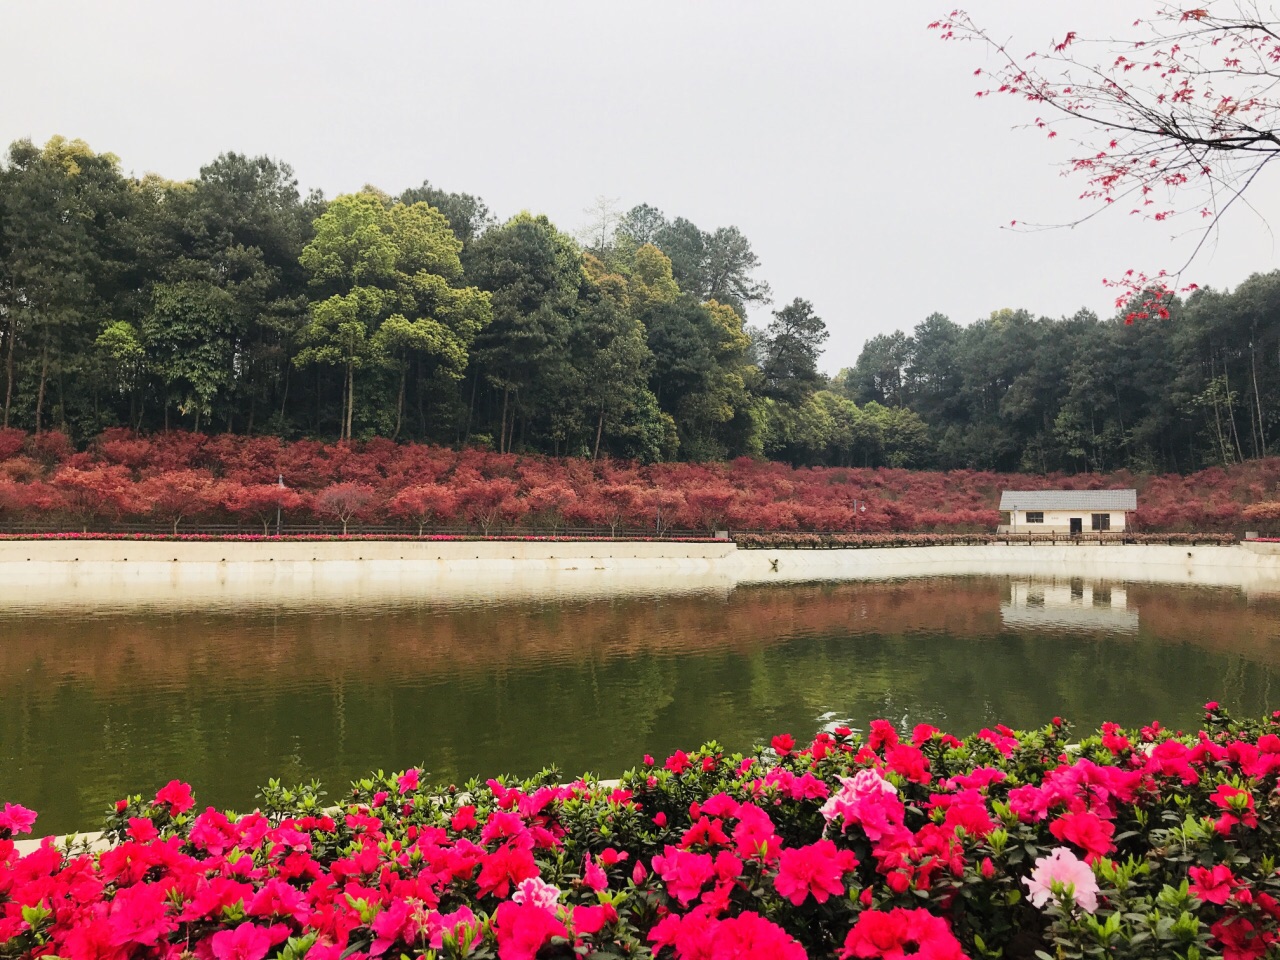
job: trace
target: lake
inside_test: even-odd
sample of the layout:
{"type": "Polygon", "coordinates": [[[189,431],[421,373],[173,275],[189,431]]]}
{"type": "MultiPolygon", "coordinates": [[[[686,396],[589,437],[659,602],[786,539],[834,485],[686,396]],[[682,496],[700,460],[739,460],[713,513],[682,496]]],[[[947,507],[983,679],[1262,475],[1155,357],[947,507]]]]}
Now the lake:
{"type": "Polygon", "coordinates": [[[428,597],[281,608],[229,598],[194,609],[122,606],[96,611],[9,607],[0,613],[0,798],[39,810],[43,833],[96,828],[108,804],[129,792],[150,792],[174,777],[192,782],[201,805],[251,809],[257,787],[274,775],[292,783],[318,777],[334,798],[365,771],[421,764],[440,783],[557,767],[614,777],[649,753],[657,757],[713,739],[738,751],[785,731],[805,738],[824,726],[886,717],[903,726],[925,721],[961,735],[998,722],[1020,727],[1041,725],[1057,713],[1087,729],[1102,721],[1194,726],[1208,698],[1250,715],[1280,707],[1280,596],[1247,596],[1237,588],[1194,588],[1097,581],[982,577],[724,588],[692,592],[432,602],[428,597]]]}

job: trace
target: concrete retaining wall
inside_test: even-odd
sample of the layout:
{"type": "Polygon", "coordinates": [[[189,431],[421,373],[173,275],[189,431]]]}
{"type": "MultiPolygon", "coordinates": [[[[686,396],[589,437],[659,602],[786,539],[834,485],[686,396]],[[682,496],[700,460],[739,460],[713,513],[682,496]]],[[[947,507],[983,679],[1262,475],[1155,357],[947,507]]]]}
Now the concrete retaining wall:
{"type": "Polygon", "coordinates": [[[1236,586],[1248,592],[1280,592],[1280,552],[1265,554],[1240,546],[1174,546],[1139,544],[1016,544],[993,544],[978,546],[956,546],[819,550],[739,550],[731,560],[737,567],[736,582],[890,579],[902,577],[987,575],[1101,579],[1144,582],[1236,586]]]}
{"type": "Polygon", "coordinates": [[[279,606],[342,602],[461,601],[695,591],[730,591],[737,584],[980,575],[1099,579],[1234,586],[1249,592],[1280,593],[1280,551],[1260,551],[1246,547],[1036,544],[821,550],[737,550],[733,543],[317,541],[313,542],[9,541],[0,541],[0,608],[101,607],[155,603],[183,606],[218,604],[279,606]]]}
{"type": "Polygon", "coordinates": [[[722,562],[736,551],[732,542],[709,543],[438,541],[193,542],[80,540],[50,541],[0,541],[0,608],[103,607],[157,603],[196,607],[216,603],[280,606],[317,603],[445,599],[476,602],[526,596],[562,596],[728,589],[733,585],[722,562]]]}

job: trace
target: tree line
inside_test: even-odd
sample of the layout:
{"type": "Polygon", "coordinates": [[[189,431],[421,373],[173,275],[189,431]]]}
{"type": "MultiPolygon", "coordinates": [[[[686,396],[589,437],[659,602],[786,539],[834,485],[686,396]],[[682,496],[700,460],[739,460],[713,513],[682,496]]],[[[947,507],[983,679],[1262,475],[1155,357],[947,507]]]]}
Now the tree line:
{"type": "Polygon", "coordinates": [[[777,309],[762,330],[745,326],[746,309],[771,302],[750,242],[735,226],[706,230],[644,204],[621,214],[604,205],[578,241],[542,216],[521,213],[500,224],[480,198],[423,184],[393,196],[372,187],[328,200],[316,192],[302,196],[291,168],[270,158],[224,153],[188,182],[124,175],[115,156],[56,137],[43,146],[15,141],[0,169],[0,358],[3,364],[2,426],[32,431],[61,430],[79,442],[116,426],[149,433],[177,429],[346,440],[385,438],[596,458],[606,455],[647,461],[766,456],[780,417],[823,385],[817,364],[827,329],[809,302],[798,298],[777,309]]]}
{"type": "Polygon", "coordinates": [[[804,298],[775,307],[748,238],[733,225],[709,230],[642,204],[622,213],[601,201],[576,239],[542,216],[522,213],[500,223],[480,198],[423,184],[393,196],[372,187],[328,200],[317,192],[303,195],[289,166],[265,157],[222,154],[188,182],[124,175],[117,157],[56,137],[43,146],[15,141],[0,168],[0,427],[63,432],[79,443],[115,427],[146,434],[178,429],[328,440],[394,439],[510,452],[655,461],[769,458],[805,465],[961,468],[1035,471],[1187,471],[1266,455],[1275,445],[1280,375],[1280,274],[1252,277],[1231,294],[1202,289],[1161,309],[1168,317],[1131,325],[1083,312],[1058,321],[1008,309],[965,327],[935,313],[913,329],[870,339],[854,366],[828,378],[819,368],[827,324],[804,298]],[[763,326],[746,325],[747,310],[769,318],[763,326]]]}
{"type": "Polygon", "coordinates": [[[1094,472],[1124,469],[1145,473],[1182,472],[1234,464],[1275,454],[1280,438],[1280,271],[1251,276],[1230,293],[1205,289],[1163,302],[1159,315],[1128,324],[1118,317],[1104,320],[1085,310],[1063,319],[1038,318],[1023,310],[1002,310],[965,327],[935,313],[910,331],[877,336],[867,342],[855,365],[834,376],[831,389],[857,403],[913,411],[927,425],[928,449],[922,459],[939,467],[1038,472],[1094,472]]]}

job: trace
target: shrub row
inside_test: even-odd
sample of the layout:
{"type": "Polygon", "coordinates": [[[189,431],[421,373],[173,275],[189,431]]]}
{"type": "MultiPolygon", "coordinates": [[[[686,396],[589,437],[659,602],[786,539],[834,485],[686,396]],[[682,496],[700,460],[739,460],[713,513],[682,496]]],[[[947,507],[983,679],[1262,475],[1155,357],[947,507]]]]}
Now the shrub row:
{"type": "Polygon", "coordinates": [[[1213,533],[1134,533],[1066,535],[1030,534],[984,534],[978,533],[944,534],[814,534],[778,532],[762,534],[734,534],[733,538],[740,549],[850,549],[880,547],[914,547],[1007,544],[1151,544],[1174,545],[1230,545],[1238,542],[1234,535],[1213,533]]]}
{"type": "Polygon", "coordinates": [[[1280,713],[1258,722],[1236,722],[1215,704],[1207,704],[1203,729],[1183,736],[1154,724],[1134,731],[1108,724],[1077,742],[1061,719],[1026,733],[997,726],[960,739],[923,724],[904,734],[885,721],[872,722],[866,736],[838,726],[801,745],[785,734],[748,755],[728,754],[715,743],[641,765],[610,786],[585,778],[566,784],[553,769],[524,782],[503,779],[430,789],[421,770],[374,774],[353,785],[338,807],[327,807],[318,785],[264,788],[259,810],[244,815],[197,808],[188,785],[173,780],[152,796],[121,799],[106,821],[111,847],[102,853],[61,853],[50,838],[35,852],[19,856],[10,836],[32,830],[34,813],[11,803],[0,812],[0,956],[90,958],[188,957],[228,960],[435,957],[513,960],[560,957],[791,960],[802,958],[1155,958],[1256,960],[1276,949],[1280,920],[1277,831],[1280,713]]]}
{"type": "Polygon", "coordinates": [[[67,529],[108,528],[121,522],[168,524],[259,524],[267,534],[281,510],[286,522],[391,525],[418,532],[434,528],[511,529],[555,533],[567,526],[660,533],[668,529],[857,532],[987,532],[1002,522],[996,507],[1001,490],[1138,488],[1140,509],[1129,518],[1133,529],[1238,532],[1246,527],[1273,534],[1280,519],[1280,505],[1268,500],[1280,482],[1280,457],[1185,476],[1085,475],[1013,475],[967,470],[942,472],[847,468],[807,468],[742,459],[727,463],[642,463],[548,458],[373,440],[360,444],[174,432],[148,437],[113,428],[76,450],[63,434],[0,429],[0,524],[59,524],[67,529]]]}

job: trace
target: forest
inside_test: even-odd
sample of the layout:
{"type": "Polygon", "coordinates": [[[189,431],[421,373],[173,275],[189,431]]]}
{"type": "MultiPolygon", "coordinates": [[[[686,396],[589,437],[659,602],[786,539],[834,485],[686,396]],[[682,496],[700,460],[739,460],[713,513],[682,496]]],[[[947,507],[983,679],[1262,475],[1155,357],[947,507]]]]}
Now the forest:
{"type": "Polygon", "coordinates": [[[123,429],[143,436],[177,430],[327,441],[393,440],[512,453],[655,462],[771,459],[797,466],[886,467],[1084,473],[1113,470],[1186,472],[1264,457],[1274,448],[1280,385],[1280,272],[1248,278],[1233,291],[1197,290],[1136,324],[1083,312],[1057,319],[1005,308],[965,326],[935,313],[905,332],[871,338],[854,365],[828,377],[820,367],[828,324],[802,296],[776,303],[748,238],[734,225],[706,229],[643,203],[622,213],[601,202],[576,236],[527,211],[500,222],[479,197],[422,184],[392,195],[374,187],[331,199],[301,192],[291,167],[273,159],[225,153],[187,182],[124,174],[117,157],[57,136],[43,146],[17,140],[0,166],[0,362],[4,366],[1,428],[60,433],[81,447],[105,431],[123,429]]]}

